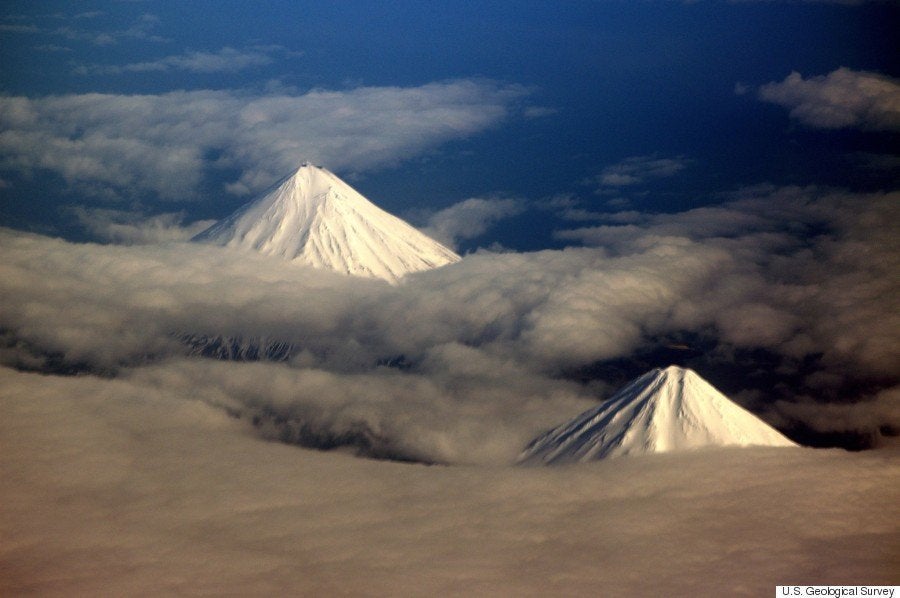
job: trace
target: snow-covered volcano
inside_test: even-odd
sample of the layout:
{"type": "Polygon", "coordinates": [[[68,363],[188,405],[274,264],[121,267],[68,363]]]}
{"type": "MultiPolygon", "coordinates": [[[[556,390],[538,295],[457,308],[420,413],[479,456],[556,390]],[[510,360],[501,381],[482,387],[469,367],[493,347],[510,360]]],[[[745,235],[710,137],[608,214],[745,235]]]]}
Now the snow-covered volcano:
{"type": "Polygon", "coordinates": [[[692,370],[671,366],[665,369],[655,369],[634,380],[601,405],[588,411],[534,439],[519,456],[518,462],[551,464],[594,460],[607,457],[686,450],[712,446],[797,446],[779,432],[723,395],[692,370]]]}
{"type": "Polygon", "coordinates": [[[304,162],[298,170],[234,213],[196,236],[193,240],[242,249],[249,249],[288,260],[351,275],[380,278],[394,283],[408,273],[436,268],[460,260],[459,255],[420,232],[402,220],[380,209],[330,171],[304,162]]]}

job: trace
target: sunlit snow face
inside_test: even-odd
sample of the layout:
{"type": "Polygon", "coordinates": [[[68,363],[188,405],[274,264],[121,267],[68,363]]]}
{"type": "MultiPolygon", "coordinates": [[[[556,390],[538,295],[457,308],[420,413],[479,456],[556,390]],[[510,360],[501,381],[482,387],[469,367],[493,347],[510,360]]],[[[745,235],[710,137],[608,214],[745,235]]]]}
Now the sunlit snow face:
{"type": "Polygon", "coordinates": [[[622,456],[634,456],[658,453],[693,451],[712,448],[743,446],[796,447],[794,443],[752,414],[735,404],[690,369],[670,366],[665,368],[656,368],[637,378],[614,394],[608,401],[583,413],[534,439],[519,456],[516,462],[538,464],[560,464],[591,461],[622,456]]]}
{"type": "Polygon", "coordinates": [[[460,256],[398,218],[380,209],[331,172],[305,162],[294,172],[258,198],[196,236],[193,240],[273,256],[292,263],[355,276],[375,278],[395,284],[406,275],[458,262],[460,256]]]}

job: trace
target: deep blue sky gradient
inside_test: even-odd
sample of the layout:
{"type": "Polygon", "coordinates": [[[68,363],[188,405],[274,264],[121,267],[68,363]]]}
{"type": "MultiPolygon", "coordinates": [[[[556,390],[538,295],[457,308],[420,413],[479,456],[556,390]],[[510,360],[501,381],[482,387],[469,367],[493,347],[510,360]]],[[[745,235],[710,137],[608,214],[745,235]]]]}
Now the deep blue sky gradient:
{"type": "MultiPolygon", "coordinates": [[[[833,186],[857,190],[892,189],[900,182],[897,169],[875,170],[859,166],[858,154],[892,155],[898,148],[897,132],[811,129],[789,118],[787,109],[758,100],[758,87],[798,71],[805,77],[825,75],[840,67],[900,77],[897,42],[898,4],[877,2],[850,6],[827,3],[770,2],[496,1],[464,2],[93,2],[6,2],[1,14],[4,25],[30,24],[43,29],[65,26],[97,32],[127,30],[146,13],[158,18],[145,32],[165,41],[123,36],[108,46],[8,28],[0,33],[0,94],[31,97],[75,93],[156,94],[178,89],[263,89],[274,82],[301,92],[316,88],[343,90],[364,86],[416,86],[436,81],[483,78],[530,88],[523,105],[548,109],[539,117],[514,116],[487,130],[398,163],[346,175],[361,192],[390,211],[406,216],[441,209],[469,197],[514,197],[534,207],[554,196],[568,195],[590,210],[676,211],[721,200],[722,194],[744,186],[764,183],[833,186]],[[157,72],[78,75],[72,71],[76,64],[118,65],[152,60],[189,51],[216,51],[223,47],[246,48],[256,45],[282,45],[270,64],[230,73],[157,72]],[[604,168],[636,155],[683,159],[687,165],[681,172],[621,191],[627,201],[612,208],[591,182],[604,168]],[[57,52],[34,49],[51,44],[68,48],[57,52]],[[73,15],[91,11],[103,14],[75,19],[73,15]]],[[[8,169],[0,175],[14,184],[0,190],[2,225],[67,232],[59,204],[94,205],[97,200],[58,190],[65,186],[56,174],[28,181],[8,169]]],[[[497,241],[516,250],[558,245],[550,233],[561,225],[548,211],[535,207],[469,242],[467,249],[497,241]]],[[[220,217],[245,199],[214,197],[212,181],[209,201],[157,204],[152,196],[143,199],[142,210],[184,209],[195,218],[220,217]]]]}

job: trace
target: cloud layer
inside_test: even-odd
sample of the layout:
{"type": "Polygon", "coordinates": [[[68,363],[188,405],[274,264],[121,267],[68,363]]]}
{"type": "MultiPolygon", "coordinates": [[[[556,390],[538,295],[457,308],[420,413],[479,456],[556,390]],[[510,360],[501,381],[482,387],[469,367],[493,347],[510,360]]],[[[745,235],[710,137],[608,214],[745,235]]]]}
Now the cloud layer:
{"type": "Polygon", "coordinates": [[[437,595],[595,596],[599,587],[614,595],[653,595],[662,586],[672,595],[765,595],[785,579],[804,584],[896,583],[898,478],[897,452],[849,453],[795,449],[742,449],[625,459],[558,469],[499,467],[424,467],[356,459],[343,454],[311,452],[255,439],[245,423],[199,401],[188,393],[134,380],[40,376],[0,369],[0,470],[4,474],[0,592],[5,595],[82,596],[105,594],[202,594],[417,595],[425,588],[437,595]]]}
{"type": "Polygon", "coordinates": [[[789,108],[791,117],[810,127],[828,129],[855,128],[892,131],[900,130],[900,83],[895,79],[871,72],[857,71],[842,67],[824,76],[817,76],[804,79],[800,73],[793,72],[781,82],[772,82],[759,87],[759,99],[789,108]]]}
{"type": "Polygon", "coordinates": [[[868,444],[900,429],[897,393],[898,282],[897,194],[857,195],[828,190],[749,188],[724,205],[668,215],[632,215],[630,224],[560,231],[560,237],[590,245],[535,253],[476,252],[455,265],[411,276],[397,287],[284,264],[277,260],[210,247],[182,244],[136,247],[80,245],[7,231],[0,235],[5,260],[0,267],[0,328],[6,336],[2,362],[22,368],[96,372],[145,381],[162,388],[180,389],[255,422],[270,437],[322,446],[350,443],[370,453],[434,462],[510,462],[529,438],[605,398],[627,376],[674,359],[697,370],[743,404],[782,428],[826,432],[808,403],[835,405],[829,431],[863,433],[868,444]],[[266,338],[296,347],[289,363],[236,364],[185,359],[177,334],[216,335],[248,342],[266,338]],[[691,349],[673,357],[671,346],[691,349]]]}
{"type": "Polygon", "coordinates": [[[153,95],[86,94],[42,97],[0,97],[0,169],[24,174],[52,171],[78,190],[113,197],[147,194],[170,200],[192,200],[204,178],[227,169],[240,171],[240,177],[227,186],[228,193],[243,194],[259,191],[305,160],[325,165],[334,170],[360,170],[401,160],[453,139],[465,138],[497,124],[509,115],[512,103],[527,92],[522,88],[488,81],[459,80],[413,87],[363,87],[345,91],[313,90],[303,94],[277,93],[263,95],[237,91],[184,91],[153,95]]]}

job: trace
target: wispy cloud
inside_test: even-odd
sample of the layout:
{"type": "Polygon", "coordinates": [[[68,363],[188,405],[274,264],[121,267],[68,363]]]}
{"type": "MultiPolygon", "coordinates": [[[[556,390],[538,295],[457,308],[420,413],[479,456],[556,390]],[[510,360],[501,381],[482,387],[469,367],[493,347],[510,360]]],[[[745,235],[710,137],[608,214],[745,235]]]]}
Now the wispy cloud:
{"type": "Polygon", "coordinates": [[[72,48],[64,46],[53,44],[40,44],[33,47],[37,50],[47,52],[73,52],[72,48]]]}
{"type": "Polygon", "coordinates": [[[777,104],[790,109],[790,116],[809,127],[827,129],[853,128],[900,131],[900,83],[895,79],[871,72],[857,71],[842,67],[824,76],[817,76],[804,79],[800,73],[793,72],[780,82],[771,82],[760,87],[758,94],[761,100],[777,104]]]}
{"type": "Polygon", "coordinates": [[[203,177],[221,167],[238,168],[242,176],[228,186],[228,192],[242,194],[261,190],[306,159],[335,170],[361,170],[407,158],[448,140],[463,138],[497,124],[509,115],[512,102],[528,93],[521,87],[485,81],[462,80],[411,87],[363,87],[346,91],[315,90],[297,95],[285,92],[258,95],[235,91],[201,91],[133,96],[105,94],[66,95],[42,98],[0,97],[0,170],[7,172],[53,171],[84,191],[115,197],[147,193],[174,200],[192,199],[203,177]]]}
{"type": "Polygon", "coordinates": [[[203,220],[184,225],[185,213],[166,213],[148,216],[141,213],[110,209],[88,208],[77,206],[67,209],[76,218],[80,224],[93,238],[105,242],[126,245],[154,244],[177,241],[186,241],[213,224],[214,220],[203,220]]]}
{"type": "MultiPolygon", "coordinates": [[[[124,29],[115,29],[107,31],[84,29],[68,25],[64,26],[38,25],[31,23],[6,23],[0,24],[0,32],[36,34],[59,37],[72,41],[81,41],[90,43],[97,46],[107,46],[115,44],[124,39],[136,39],[157,42],[165,42],[169,39],[153,33],[161,21],[156,15],[145,13],[136,19],[131,25],[124,29]]],[[[98,10],[77,14],[74,19],[78,21],[86,21],[103,15],[98,10]]],[[[52,18],[58,20],[67,18],[62,14],[55,15],[44,15],[43,18],[52,18]]],[[[37,16],[28,18],[41,18],[37,16]]]]}
{"type": "Polygon", "coordinates": [[[684,157],[662,158],[654,155],[629,157],[616,164],[605,167],[601,173],[593,180],[601,186],[612,188],[638,185],[656,179],[673,176],[683,170],[691,162],[684,157]]]}
{"type": "Polygon", "coordinates": [[[157,60],[117,65],[103,65],[97,64],[76,66],[74,73],[82,75],[107,74],[112,75],[125,73],[160,72],[174,70],[201,73],[237,72],[249,68],[271,64],[275,53],[286,53],[285,49],[279,46],[267,46],[242,49],[226,47],[214,52],[202,51],[190,51],[182,54],[166,56],[157,60]]]}
{"type": "Polygon", "coordinates": [[[42,32],[40,28],[34,25],[26,24],[4,23],[0,23],[0,32],[15,33],[37,33],[42,32]]]}
{"type": "Polygon", "coordinates": [[[423,232],[448,246],[456,248],[459,240],[475,238],[483,234],[497,221],[520,213],[523,209],[522,202],[511,198],[497,199],[470,198],[437,212],[430,217],[423,232]]]}
{"type": "Polygon", "coordinates": [[[525,118],[540,118],[553,115],[558,113],[558,109],[545,106],[528,106],[523,109],[522,113],[525,118]]]}

